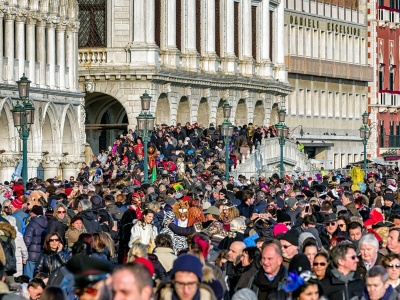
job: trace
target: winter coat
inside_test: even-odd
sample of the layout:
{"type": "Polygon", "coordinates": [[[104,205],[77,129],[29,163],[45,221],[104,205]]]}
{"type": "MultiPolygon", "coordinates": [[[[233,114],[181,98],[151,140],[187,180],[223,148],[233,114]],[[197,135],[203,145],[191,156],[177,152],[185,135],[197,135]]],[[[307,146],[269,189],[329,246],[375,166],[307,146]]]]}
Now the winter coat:
{"type": "MultiPolygon", "coordinates": [[[[48,220],[48,225],[47,230],[49,233],[52,232],[57,232],[64,240],[65,238],[65,233],[68,228],[68,226],[65,222],[65,224],[57,220],[57,218],[53,217],[48,220]]],[[[64,245],[64,242],[63,243],[64,245]]]]}
{"type": "Polygon", "coordinates": [[[327,275],[321,282],[322,286],[325,296],[330,300],[349,300],[355,297],[361,297],[363,293],[365,285],[359,274],[355,272],[352,272],[346,276],[342,275],[337,269],[327,270],[327,275]]]}
{"type": "Polygon", "coordinates": [[[73,245],[77,242],[80,235],[80,234],[85,233],[86,233],[86,229],[84,228],[81,230],[79,230],[75,228],[72,228],[68,229],[65,235],[66,240],[68,245],[68,248],[72,248],[73,245]]]}
{"type": "Polygon", "coordinates": [[[282,264],[279,270],[273,281],[270,281],[266,278],[264,270],[262,268],[257,272],[253,275],[252,282],[249,282],[249,286],[251,286],[251,289],[256,293],[259,300],[274,299],[278,299],[282,298],[278,296],[279,291],[281,282],[283,282],[287,275],[287,269],[282,264]]]}
{"type": "Polygon", "coordinates": [[[78,216],[82,217],[84,226],[86,229],[87,233],[101,233],[101,228],[97,218],[97,215],[91,210],[85,210],[77,214],[78,216]]]}
{"type": "Polygon", "coordinates": [[[138,222],[132,227],[131,232],[131,237],[129,243],[129,247],[131,247],[134,242],[139,242],[145,245],[150,245],[152,244],[154,248],[154,241],[158,233],[156,227],[151,224],[147,224],[143,225],[142,222],[138,222]]]}
{"type": "Polygon", "coordinates": [[[47,232],[47,223],[48,225],[47,219],[43,216],[33,216],[30,221],[26,228],[24,236],[24,241],[28,250],[28,260],[31,261],[36,262],[42,250],[43,246],[44,239],[47,232]]]}
{"type": "Polygon", "coordinates": [[[174,251],[170,248],[162,247],[158,247],[154,249],[153,254],[155,254],[157,257],[159,261],[166,271],[167,272],[168,272],[172,269],[173,263],[177,257],[173,252],[174,251]]]}
{"type": "Polygon", "coordinates": [[[34,271],[34,276],[35,276],[40,272],[42,272],[48,275],[64,266],[67,262],[69,258],[69,254],[68,253],[63,251],[57,252],[53,252],[53,251],[49,253],[43,251],[39,256],[36,262],[36,263],[34,271]]]}
{"type": "Polygon", "coordinates": [[[252,278],[254,275],[258,270],[254,262],[248,266],[243,269],[243,272],[238,281],[235,288],[235,291],[239,290],[243,288],[250,288],[249,283],[251,282],[252,278]]]}
{"type": "Polygon", "coordinates": [[[124,246],[128,246],[130,239],[131,234],[131,230],[135,221],[137,221],[137,215],[135,210],[129,209],[124,212],[124,213],[120,221],[118,236],[119,234],[120,245],[124,246]]]}
{"type": "MultiPolygon", "coordinates": [[[[380,300],[397,300],[398,298],[398,293],[390,284],[386,291],[384,295],[380,300]]],[[[361,296],[361,300],[370,300],[370,298],[367,291],[364,291],[364,293],[362,297],[361,296]]]]}
{"type": "Polygon", "coordinates": [[[23,274],[23,260],[26,261],[28,260],[28,251],[24,241],[23,235],[18,231],[17,232],[15,242],[16,250],[15,254],[17,263],[17,273],[14,274],[15,278],[23,274]]]}
{"type": "MultiPolygon", "coordinates": [[[[156,300],[167,300],[178,299],[177,295],[174,292],[174,290],[172,284],[168,282],[169,283],[165,283],[160,286],[155,297],[156,300]]],[[[201,283],[199,286],[199,288],[198,292],[193,299],[194,300],[217,300],[214,293],[212,289],[209,285],[201,283]]]]}

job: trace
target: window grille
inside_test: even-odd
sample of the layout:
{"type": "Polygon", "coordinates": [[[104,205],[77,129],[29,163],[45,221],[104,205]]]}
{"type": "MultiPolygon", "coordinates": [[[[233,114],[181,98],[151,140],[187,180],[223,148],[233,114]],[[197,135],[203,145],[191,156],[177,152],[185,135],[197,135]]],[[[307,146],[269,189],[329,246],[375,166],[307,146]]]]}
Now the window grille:
{"type": "Polygon", "coordinates": [[[78,39],[78,43],[79,47],[106,47],[106,29],[107,31],[106,23],[107,19],[106,18],[106,0],[79,0],[79,17],[80,25],[78,39]]]}

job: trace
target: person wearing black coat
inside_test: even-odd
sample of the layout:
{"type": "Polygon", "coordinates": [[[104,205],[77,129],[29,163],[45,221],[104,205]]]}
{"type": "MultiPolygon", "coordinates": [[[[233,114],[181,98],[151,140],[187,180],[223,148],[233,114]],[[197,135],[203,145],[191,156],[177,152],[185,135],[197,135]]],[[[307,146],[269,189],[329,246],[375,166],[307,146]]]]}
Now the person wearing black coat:
{"type": "Polygon", "coordinates": [[[90,201],[85,199],[79,202],[78,207],[78,216],[82,217],[85,229],[86,229],[87,233],[100,233],[102,232],[101,227],[98,221],[98,217],[94,212],[92,209],[92,205],[90,201]]]}
{"type": "Polygon", "coordinates": [[[30,213],[31,218],[29,223],[26,227],[24,235],[24,241],[28,251],[28,259],[24,267],[24,275],[28,276],[29,278],[33,278],[34,269],[35,269],[36,262],[42,250],[43,246],[44,239],[47,228],[48,223],[46,219],[43,214],[43,208],[40,206],[34,205],[30,213]]]}
{"type": "Polygon", "coordinates": [[[48,226],[47,228],[48,232],[56,232],[61,236],[63,244],[65,244],[65,234],[68,229],[68,227],[70,223],[70,219],[68,215],[67,214],[67,209],[62,203],[58,203],[55,208],[54,211],[53,215],[48,221],[48,226]]]}
{"type": "Polygon", "coordinates": [[[164,140],[164,145],[162,147],[160,151],[162,155],[163,154],[166,160],[167,159],[171,156],[173,150],[175,150],[174,146],[170,144],[169,143],[167,139],[164,140]]]}
{"type": "Polygon", "coordinates": [[[118,259],[118,263],[121,264],[126,262],[129,249],[128,245],[130,240],[131,232],[132,227],[134,222],[137,221],[137,217],[136,212],[134,209],[129,209],[124,212],[124,213],[119,223],[118,234],[119,240],[118,259]]]}
{"type": "Polygon", "coordinates": [[[57,232],[51,232],[46,235],[43,250],[39,256],[34,270],[34,277],[40,272],[47,274],[48,276],[59,269],[65,265],[69,258],[69,254],[63,250],[64,246],[62,242],[62,238],[57,232]]]}
{"type": "Polygon", "coordinates": [[[364,282],[358,273],[356,272],[357,268],[358,258],[356,252],[356,247],[352,244],[344,243],[340,243],[333,248],[330,253],[331,261],[333,268],[327,271],[326,277],[321,282],[325,296],[330,300],[342,300],[359,299],[363,294],[365,286],[364,282]]]}

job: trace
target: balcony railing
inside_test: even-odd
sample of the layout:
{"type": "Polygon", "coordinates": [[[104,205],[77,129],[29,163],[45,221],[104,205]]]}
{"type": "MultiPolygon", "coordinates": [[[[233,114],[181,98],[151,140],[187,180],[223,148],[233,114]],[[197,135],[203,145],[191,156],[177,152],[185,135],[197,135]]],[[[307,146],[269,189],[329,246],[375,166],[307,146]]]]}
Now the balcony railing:
{"type": "Polygon", "coordinates": [[[96,65],[103,64],[107,62],[107,52],[105,48],[81,48],[79,49],[78,50],[78,61],[79,65],[96,65]]]}

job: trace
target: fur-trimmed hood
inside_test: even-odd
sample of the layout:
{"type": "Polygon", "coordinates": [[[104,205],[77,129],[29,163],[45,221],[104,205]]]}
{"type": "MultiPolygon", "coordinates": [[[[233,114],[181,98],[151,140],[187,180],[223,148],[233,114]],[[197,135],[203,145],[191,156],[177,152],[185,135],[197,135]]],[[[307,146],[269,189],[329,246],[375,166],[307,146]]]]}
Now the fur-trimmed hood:
{"type": "Polygon", "coordinates": [[[6,236],[7,238],[9,237],[14,240],[16,237],[16,229],[10,224],[6,222],[0,222],[0,236],[6,236]]]}
{"type": "Polygon", "coordinates": [[[203,278],[203,282],[210,282],[215,279],[215,277],[213,273],[213,269],[212,268],[207,266],[203,266],[202,270],[203,278]]]}

